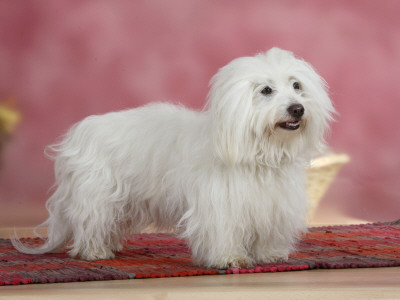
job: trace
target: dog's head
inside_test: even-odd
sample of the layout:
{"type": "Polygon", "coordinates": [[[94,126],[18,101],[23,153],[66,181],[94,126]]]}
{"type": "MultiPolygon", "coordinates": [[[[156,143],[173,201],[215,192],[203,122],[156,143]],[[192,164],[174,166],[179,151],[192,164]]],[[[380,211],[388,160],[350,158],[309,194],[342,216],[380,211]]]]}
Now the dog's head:
{"type": "Polygon", "coordinates": [[[209,96],[209,107],[212,120],[213,139],[216,155],[226,163],[230,165],[241,163],[251,163],[262,164],[277,167],[283,163],[302,157],[316,150],[321,150],[324,145],[324,135],[328,127],[328,123],[332,118],[334,110],[326,91],[326,85],[324,81],[313,69],[309,64],[302,60],[294,57],[292,53],[277,48],[273,48],[267,52],[251,57],[237,58],[218,71],[211,81],[211,88],[209,96]]]}

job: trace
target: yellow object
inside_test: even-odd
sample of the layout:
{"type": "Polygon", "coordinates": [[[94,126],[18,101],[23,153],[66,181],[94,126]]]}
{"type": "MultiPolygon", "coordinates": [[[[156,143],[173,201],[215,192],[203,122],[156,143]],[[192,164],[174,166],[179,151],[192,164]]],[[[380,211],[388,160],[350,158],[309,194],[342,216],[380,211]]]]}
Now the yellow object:
{"type": "Polygon", "coordinates": [[[19,112],[15,109],[12,107],[11,100],[10,101],[6,101],[2,103],[0,103],[0,133],[7,134],[8,134],[12,133],[15,128],[15,126],[19,123],[21,116],[19,112]]]}
{"type": "Polygon", "coordinates": [[[310,204],[309,217],[312,218],[319,203],[322,198],[326,192],[332,182],[335,178],[342,166],[350,161],[349,155],[344,154],[330,154],[315,159],[311,162],[311,166],[307,170],[307,192],[310,200],[310,204]]]}

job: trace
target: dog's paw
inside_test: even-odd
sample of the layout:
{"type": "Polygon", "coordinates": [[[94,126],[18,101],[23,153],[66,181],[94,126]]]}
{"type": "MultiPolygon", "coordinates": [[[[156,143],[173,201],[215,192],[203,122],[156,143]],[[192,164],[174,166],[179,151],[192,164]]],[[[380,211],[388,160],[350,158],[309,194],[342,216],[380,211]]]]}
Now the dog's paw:
{"type": "Polygon", "coordinates": [[[253,265],[254,261],[250,258],[245,256],[235,256],[233,257],[227,257],[222,259],[219,263],[215,264],[214,268],[215,267],[219,269],[223,269],[242,268],[247,268],[253,265]]]}
{"type": "Polygon", "coordinates": [[[123,247],[123,245],[121,244],[119,244],[113,248],[113,252],[118,252],[122,251],[123,247]]]}
{"type": "Polygon", "coordinates": [[[257,262],[258,263],[282,263],[287,261],[288,259],[288,254],[286,253],[281,252],[279,253],[274,253],[269,252],[265,253],[259,254],[255,257],[255,259],[257,262]]]}
{"type": "Polygon", "coordinates": [[[82,253],[79,253],[79,258],[83,260],[93,261],[96,260],[100,260],[113,259],[115,258],[115,254],[111,250],[107,249],[99,249],[101,250],[93,251],[95,250],[90,251],[86,251],[82,253]]]}

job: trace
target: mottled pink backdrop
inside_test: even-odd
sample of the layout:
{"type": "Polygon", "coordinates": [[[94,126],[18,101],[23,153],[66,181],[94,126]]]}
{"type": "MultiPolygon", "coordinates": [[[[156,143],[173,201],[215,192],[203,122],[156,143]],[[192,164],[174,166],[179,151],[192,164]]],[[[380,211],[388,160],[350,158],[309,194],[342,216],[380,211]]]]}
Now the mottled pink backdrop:
{"type": "Polygon", "coordinates": [[[400,217],[400,131],[397,124],[400,114],[400,1],[337,1],[191,1],[187,0],[111,1],[30,1],[0,0],[0,98],[15,96],[24,117],[14,137],[7,145],[3,154],[3,168],[0,172],[0,223],[10,226],[42,221],[46,213],[44,207],[48,189],[53,184],[53,164],[42,155],[45,145],[52,143],[75,122],[88,115],[134,107],[153,101],[169,101],[180,102],[192,108],[202,108],[207,94],[209,79],[220,67],[238,56],[250,55],[277,46],[290,50],[309,61],[329,83],[331,96],[339,113],[338,122],[333,125],[329,143],[335,151],[348,153],[353,161],[344,168],[324,199],[317,216],[320,221],[331,220],[341,215],[368,220],[390,220],[400,217]]]}

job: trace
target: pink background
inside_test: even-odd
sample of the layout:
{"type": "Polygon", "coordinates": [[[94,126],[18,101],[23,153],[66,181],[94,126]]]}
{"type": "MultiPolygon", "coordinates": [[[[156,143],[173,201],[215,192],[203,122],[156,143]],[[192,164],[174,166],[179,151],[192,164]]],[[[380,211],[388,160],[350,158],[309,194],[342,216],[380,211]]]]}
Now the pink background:
{"type": "Polygon", "coordinates": [[[3,151],[3,167],[0,173],[0,223],[5,226],[32,225],[44,220],[46,213],[44,206],[48,190],[53,182],[53,164],[42,155],[45,145],[52,143],[74,123],[88,115],[134,107],[153,101],[169,101],[180,102],[191,108],[203,107],[208,89],[208,81],[217,69],[236,57],[254,54],[276,46],[291,50],[311,63],[331,86],[330,93],[339,114],[328,141],[334,151],[348,153],[353,160],[344,168],[324,199],[316,217],[321,221],[334,221],[342,215],[372,221],[400,218],[400,131],[397,124],[400,114],[400,1],[318,1],[190,1],[186,0],[152,1],[28,1],[0,0],[0,100],[12,95],[17,98],[23,119],[14,136],[3,151]]]}

